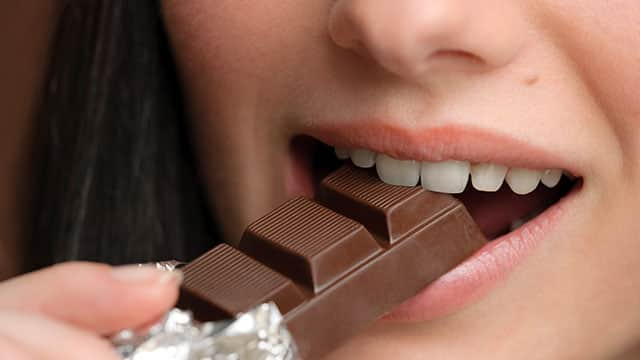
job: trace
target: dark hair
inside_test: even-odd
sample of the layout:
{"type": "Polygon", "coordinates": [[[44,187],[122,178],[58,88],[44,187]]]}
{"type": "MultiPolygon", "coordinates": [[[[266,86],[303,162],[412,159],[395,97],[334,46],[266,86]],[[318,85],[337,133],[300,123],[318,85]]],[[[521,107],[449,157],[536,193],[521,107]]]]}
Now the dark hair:
{"type": "Polygon", "coordinates": [[[214,245],[215,237],[207,215],[190,148],[180,89],[157,0],[69,0],[64,4],[51,54],[48,77],[44,88],[38,124],[35,187],[37,191],[33,203],[33,231],[28,249],[30,267],[35,268],[66,260],[87,260],[114,263],[130,263],[169,259],[189,260],[214,245]]]}

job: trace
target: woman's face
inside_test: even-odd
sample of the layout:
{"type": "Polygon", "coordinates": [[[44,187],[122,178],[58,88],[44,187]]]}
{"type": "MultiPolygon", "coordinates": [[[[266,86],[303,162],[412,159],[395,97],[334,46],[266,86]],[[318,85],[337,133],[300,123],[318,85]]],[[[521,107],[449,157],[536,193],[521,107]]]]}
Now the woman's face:
{"type": "Polygon", "coordinates": [[[629,354],[640,334],[640,226],[636,214],[640,212],[640,103],[637,96],[640,73],[640,4],[634,1],[562,0],[483,1],[437,0],[318,0],[312,1],[164,0],[163,9],[193,119],[192,128],[203,175],[207,182],[211,208],[228,242],[237,242],[245,225],[288,198],[300,194],[313,196],[320,165],[313,159],[319,147],[313,138],[340,151],[351,150],[352,160],[362,166],[375,166],[384,181],[416,185],[419,175],[429,190],[452,193],[461,191],[470,172],[472,177],[462,198],[486,234],[495,241],[415,298],[334,353],[332,359],[377,358],[427,359],[606,358],[629,354]],[[556,169],[572,175],[573,191],[561,197],[542,183],[529,195],[515,195],[533,190],[543,174],[544,183],[553,186],[556,169]],[[501,230],[544,209],[540,215],[513,232],[501,230]],[[499,186],[506,169],[507,178],[500,192],[478,192],[499,186]],[[539,204],[558,200],[553,207],[540,209],[539,204]]]}

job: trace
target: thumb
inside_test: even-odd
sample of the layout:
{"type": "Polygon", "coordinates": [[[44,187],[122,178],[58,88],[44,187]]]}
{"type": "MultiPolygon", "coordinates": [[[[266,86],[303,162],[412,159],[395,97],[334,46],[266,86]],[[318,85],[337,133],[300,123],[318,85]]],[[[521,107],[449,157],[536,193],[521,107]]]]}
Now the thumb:
{"type": "Polygon", "coordinates": [[[11,279],[0,284],[0,310],[13,310],[39,313],[101,334],[109,334],[124,328],[136,327],[154,320],[171,307],[176,301],[181,276],[181,272],[168,272],[149,267],[130,266],[114,267],[100,264],[75,262],[62,264],[11,279]]]}

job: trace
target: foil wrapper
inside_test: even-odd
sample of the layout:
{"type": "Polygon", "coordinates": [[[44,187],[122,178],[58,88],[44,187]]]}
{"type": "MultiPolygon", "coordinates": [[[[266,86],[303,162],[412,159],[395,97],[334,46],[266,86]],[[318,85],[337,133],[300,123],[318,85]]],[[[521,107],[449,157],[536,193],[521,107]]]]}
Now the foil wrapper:
{"type": "Polygon", "coordinates": [[[138,264],[138,266],[153,266],[157,268],[158,269],[168,271],[173,271],[185,265],[186,265],[186,263],[174,260],[170,260],[168,261],[164,261],[152,263],[144,264],[138,264]]]}
{"type": "Polygon", "coordinates": [[[241,314],[234,320],[196,324],[190,312],[177,309],[170,310],[161,321],[142,333],[131,330],[124,330],[114,336],[111,340],[117,351],[125,360],[298,360],[295,344],[291,335],[282,322],[282,317],[275,304],[266,302],[246,313],[241,314]]]}
{"type": "MultiPolygon", "coordinates": [[[[195,322],[191,312],[173,308],[158,322],[144,331],[124,330],[112,337],[111,341],[117,352],[126,360],[299,360],[293,338],[283,323],[281,314],[274,303],[264,303],[246,313],[239,314],[236,318],[224,321],[200,323],[195,322]]],[[[159,268],[171,272],[182,263],[169,261],[154,264],[159,268]]]]}

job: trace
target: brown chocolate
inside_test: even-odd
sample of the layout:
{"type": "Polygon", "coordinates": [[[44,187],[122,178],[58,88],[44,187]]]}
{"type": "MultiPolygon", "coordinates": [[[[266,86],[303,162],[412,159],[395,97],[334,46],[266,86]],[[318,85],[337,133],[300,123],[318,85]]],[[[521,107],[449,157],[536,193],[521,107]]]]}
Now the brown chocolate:
{"type": "Polygon", "coordinates": [[[358,169],[347,165],[323,179],[319,192],[319,201],[326,206],[361,223],[373,234],[381,239],[386,245],[390,245],[402,238],[413,230],[421,227],[460,204],[454,197],[447,195],[426,191],[420,187],[406,187],[389,185],[379,180],[374,171],[358,169]]]}
{"type": "Polygon", "coordinates": [[[308,199],[299,197],[285,203],[266,216],[253,223],[247,228],[240,244],[241,251],[283,274],[314,293],[319,293],[336,280],[354,270],[364,262],[382,251],[380,247],[363,225],[330,210],[308,199]]]}
{"type": "Polygon", "coordinates": [[[193,311],[195,318],[202,321],[227,319],[252,308],[261,303],[274,301],[282,312],[288,311],[301,303],[306,297],[291,280],[272,270],[228,245],[222,243],[181,269],[185,275],[180,298],[180,307],[193,311]]]}
{"type": "Polygon", "coordinates": [[[185,279],[179,305],[193,310],[196,318],[203,321],[228,318],[269,300],[276,303],[284,316],[284,321],[296,340],[301,356],[306,359],[315,359],[338,346],[369,324],[418,292],[431,282],[457,265],[487,242],[461,203],[450,196],[428,192],[420,188],[400,187],[384,184],[370,171],[345,166],[322,180],[318,203],[304,198],[292,199],[249,226],[239,244],[240,252],[226,245],[220,245],[183,268],[185,279]]]}

